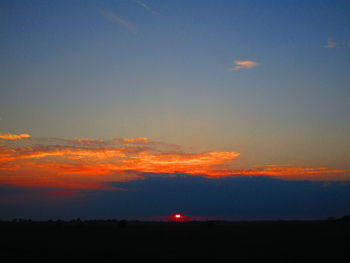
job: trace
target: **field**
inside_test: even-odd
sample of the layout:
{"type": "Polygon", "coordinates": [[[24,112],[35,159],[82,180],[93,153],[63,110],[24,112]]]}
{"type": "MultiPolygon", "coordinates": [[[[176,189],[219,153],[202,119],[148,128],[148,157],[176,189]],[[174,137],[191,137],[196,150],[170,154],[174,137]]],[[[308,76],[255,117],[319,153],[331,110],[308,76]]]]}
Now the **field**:
{"type": "Polygon", "coordinates": [[[1,239],[0,249],[2,262],[26,262],[30,260],[52,262],[72,261],[117,262],[129,262],[133,260],[141,261],[150,259],[165,262],[180,262],[184,260],[199,262],[206,260],[213,262],[255,262],[267,259],[270,262],[350,262],[349,246],[350,242],[350,222],[345,220],[309,221],[240,222],[222,222],[218,221],[200,222],[150,222],[105,220],[107,221],[81,221],[77,220],[70,222],[57,221],[45,222],[0,222],[1,239]]]}

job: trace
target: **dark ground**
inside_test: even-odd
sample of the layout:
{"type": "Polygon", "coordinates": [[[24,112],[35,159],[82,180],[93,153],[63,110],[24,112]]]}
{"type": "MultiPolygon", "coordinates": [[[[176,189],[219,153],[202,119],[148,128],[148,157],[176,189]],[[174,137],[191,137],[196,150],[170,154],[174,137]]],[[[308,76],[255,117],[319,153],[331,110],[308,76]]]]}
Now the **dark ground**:
{"type": "Polygon", "coordinates": [[[167,262],[191,261],[198,262],[206,260],[210,262],[259,262],[265,260],[269,262],[350,262],[350,222],[346,220],[330,220],[326,221],[305,221],[290,222],[286,221],[266,222],[141,222],[108,221],[40,222],[0,222],[0,252],[1,262],[47,262],[129,262],[149,260],[167,262]]]}

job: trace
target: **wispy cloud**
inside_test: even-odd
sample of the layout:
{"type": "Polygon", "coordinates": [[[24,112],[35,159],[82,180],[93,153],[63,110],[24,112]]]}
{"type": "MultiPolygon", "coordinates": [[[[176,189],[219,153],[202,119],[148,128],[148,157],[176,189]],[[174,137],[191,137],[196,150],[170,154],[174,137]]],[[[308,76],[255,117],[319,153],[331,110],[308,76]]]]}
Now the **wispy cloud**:
{"type": "Polygon", "coordinates": [[[236,60],[233,62],[234,66],[232,67],[232,71],[233,70],[250,69],[251,68],[258,66],[258,63],[254,61],[248,60],[236,60]]]}
{"type": "Polygon", "coordinates": [[[328,38],[327,40],[327,44],[323,47],[328,48],[335,48],[337,45],[338,44],[331,39],[332,38],[328,38]]]}
{"type": "Polygon", "coordinates": [[[71,144],[84,145],[100,145],[105,143],[104,140],[98,140],[86,138],[77,138],[73,139],[67,139],[63,141],[67,141],[66,142],[71,144]]]}
{"type": "Polygon", "coordinates": [[[146,4],[143,2],[139,0],[130,0],[140,6],[146,10],[154,14],[159,14],[159,13],[155,11],[146,4]]]}
{"type": "MultiPolygon", "coordinates": [[[[275,167],[271,166],[269,167],[263,166],[250,169],[239,169],[230,171],[230,176],[236,175],[243,176],[266,176],[289,180],[310,180],[315,181],[350,180],[349,175],[346,175],[347,170],[339,169],[329,169],[325,167],[283,167],[277,166],[275,167]]],[[[217,175],[209,175],[206,177],[213,178],[217,178],[228,177],[224,174],[219,174],[217,175]]]]}
{"type": "Polygon", "coordinates": [[[124,142],[129,143],[145,143],[149,142],[149,139],[146,137],[138,137],[134,138],[129,138],[117,139],[116,141],[124,142]]]}
{"type": "Polygon", "coordinates": [[[114,23],[122,26],[126,28],[131,31],[136,32],[136,30],[135,26],[126,20],[115,14],[111,12],[101,9],[100,12],[101,15],[106,19],[114,23]]]}
{"type": "Polygon", "coordinates": [[[31,136],[31,135],[24,133],[22,134],[0,134],[0,139],[9,140],[17,140],[26,138],[30,138],[31,136]]]}

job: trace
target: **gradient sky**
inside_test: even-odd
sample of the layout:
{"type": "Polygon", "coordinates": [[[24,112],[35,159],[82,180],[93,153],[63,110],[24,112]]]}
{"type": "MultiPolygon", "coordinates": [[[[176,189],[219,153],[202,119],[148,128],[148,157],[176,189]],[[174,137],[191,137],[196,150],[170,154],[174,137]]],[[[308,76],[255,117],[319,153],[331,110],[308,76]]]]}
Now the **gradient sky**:
{"type": "Polygon", "coordinates": [[[114,217],[137,218],[158,218],[179,211],[198,218],[268,219],[287,218],[320,218],[350,214],[350,2],[345,0],[244,1],[204,0],[199,1],[141,0],[66,1],[6,0],[0,2],[0,218],[27,217],[42,219],[80,217],[101,218],[114,217]]]}

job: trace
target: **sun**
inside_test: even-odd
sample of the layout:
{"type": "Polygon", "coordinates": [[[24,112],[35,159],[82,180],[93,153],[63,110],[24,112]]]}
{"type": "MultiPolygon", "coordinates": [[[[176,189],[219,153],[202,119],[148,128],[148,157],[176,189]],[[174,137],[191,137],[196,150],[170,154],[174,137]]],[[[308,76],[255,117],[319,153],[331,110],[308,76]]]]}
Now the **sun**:
{"type": "Polygon", "coordinates": [[[175,214],[174,217],[178,219],[182,218],[182,215],[180,214],[175,214]]]}
{"type": "Polygon", "coordinates": [[[186,216],[180,213],[176,213],[172,215],[172,219],[176,221],[182,221],[186,219],[186,216]]]}
{"type": "Polygon", "coordinates": [[[177,222],[187,221],[191,218],[187,215],[185,215],[181,213],[177,212],[178,213],[174,213],[168,217],[169,220],[177,222]]]}

